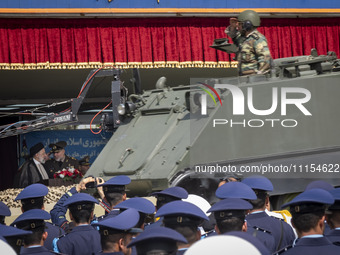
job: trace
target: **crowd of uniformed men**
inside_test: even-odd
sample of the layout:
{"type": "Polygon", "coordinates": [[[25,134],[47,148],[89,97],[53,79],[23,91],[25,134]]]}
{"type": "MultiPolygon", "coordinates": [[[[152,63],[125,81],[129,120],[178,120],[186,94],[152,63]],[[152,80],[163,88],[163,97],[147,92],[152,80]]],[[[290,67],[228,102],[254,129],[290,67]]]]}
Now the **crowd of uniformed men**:
{"type": "Polygon", "coordinates": [[[105,182],[88,177],[64,194],[49,213],[44,210],[44,198],[48,193],[48,188],[42,184],[36,183],[25,188],[15,199],[21,201],[22,214],[9,226],[5,226],[5,217],[11,215],[9,208],[1,201],[0,206],[0,249],[8,254],[68,254],[72,255],[113,254],[154,254],[204,254],[208,252],[215,254],[340,254],[340,188],[335,188],[323,181],[316,181],[309,184],[304,191],[282,207],[288,207],[291,215],[274,213],[267,210],[269,202],[269,192],[273,191],[272,182],[263,176],[248,177],[240,181],[228,182],[220,186],[216,191],[216,197],[221,200],[211,205],[201,197],[190,194],[182,187],[173,187],[151,194],[157,198],[156,204],[145,198],[140,197],[126,198],[125,186],[131,183],[129,176],[116,176],[105,182]],[[105,215],[94,216],[94,206],[99,203],[105,210],[105,215]],[[97,200],[94,196],[87,193],[90,189],[97,189],[101,199],[97,200]],[[71,222],[65,218],[68,209],[71,222]]]}

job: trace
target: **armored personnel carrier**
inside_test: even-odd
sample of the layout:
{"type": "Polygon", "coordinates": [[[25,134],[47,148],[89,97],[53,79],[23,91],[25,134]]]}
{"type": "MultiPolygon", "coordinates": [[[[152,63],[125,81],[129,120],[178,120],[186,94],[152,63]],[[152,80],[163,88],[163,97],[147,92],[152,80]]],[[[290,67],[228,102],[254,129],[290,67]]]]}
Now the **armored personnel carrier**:
{"type": "Polygon", "coordinates": [[[167,87],[164,77],[158,81],[155,89],[131,95],[121,101],[116,110],[120,116],[113,119],[107,115],[103,119],[103,124],[108,127],[113,125],[115,130],[112,137],[93,164],[87,174],[108,179],[116,175],[127,175],[133,180],[128,187],[130,195],[146,195],[153,191],[161,190],[174,185],[182,186],[192,193],[199,194],[211,199],[221,178],[232,176],[241,178],[250,175],[265,175],[273,181],[275,190],[273,196],[302,191],[309,181],[323,179],[335,185],[340,185],[340,121],[339,108],[340,82],[339,61],[334,53],[318,56],[314,50],[312,55],[279,59],[275,60],[275,66],[270,74],[212,79],[208,79],[196,84],[167,87]]]}

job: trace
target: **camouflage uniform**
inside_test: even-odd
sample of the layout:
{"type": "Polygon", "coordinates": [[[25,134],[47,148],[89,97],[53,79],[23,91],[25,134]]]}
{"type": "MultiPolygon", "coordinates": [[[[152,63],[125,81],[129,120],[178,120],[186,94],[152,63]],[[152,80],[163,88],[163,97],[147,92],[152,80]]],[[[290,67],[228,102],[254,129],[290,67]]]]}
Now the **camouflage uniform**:
{"type": "Polygon", "coordinates": [[[239,72],[240,75],[248,75],[260,73],[265,73],[270,70],[272,58],[270,52],[267,41],[264,35],[260,34],[256,29],[246,36],[242,36],[241,33],[237,33],[236,37],[233,38],[233,42],[237,45],[239,49],[237,53],[237,57],[239,72]]]}

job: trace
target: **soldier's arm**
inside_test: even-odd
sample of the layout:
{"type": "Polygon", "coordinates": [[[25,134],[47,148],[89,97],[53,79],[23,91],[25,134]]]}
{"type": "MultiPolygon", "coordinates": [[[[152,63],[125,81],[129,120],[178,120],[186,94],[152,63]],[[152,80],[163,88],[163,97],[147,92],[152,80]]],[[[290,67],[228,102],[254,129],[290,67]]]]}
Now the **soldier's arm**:
{"type": "Polygon", "coordinates": [[[66,218],[67,207],[64,206],[65,201],[70,197],[78,192],[76,188],[77,187],[73,187],[63,195],[55,205],[51,211],[50,211],[52,222],[57,225],[61,227],[67,223],[68,222],[66,218]]]}
{"type": "Polygon", "coordinates": [[[50,211],[52,222],[57,225],[61,227],[65,230],[66,228],[64,227],[67,223],[68,222],[66,218],[67,207],[63,205],[67,199],[73,195],[80,192],[82,189],[86,189],[86,183],[93,181],[94,181],[94,177],[89,177],[84,179],[78,184],[74,187],[72,188],[63,195],[55,205],[51,211],[50,211]]]}
{"type": "Polygon", "coordinates": [[[271,56],[267,41],[266,40],[265,38],[261,38],[257,40],[254,45],[255,51],[256,57],[257,55],[258,67],[258,73],[261,74],[266,73],[270,70],[271,66],[271,56]]]}

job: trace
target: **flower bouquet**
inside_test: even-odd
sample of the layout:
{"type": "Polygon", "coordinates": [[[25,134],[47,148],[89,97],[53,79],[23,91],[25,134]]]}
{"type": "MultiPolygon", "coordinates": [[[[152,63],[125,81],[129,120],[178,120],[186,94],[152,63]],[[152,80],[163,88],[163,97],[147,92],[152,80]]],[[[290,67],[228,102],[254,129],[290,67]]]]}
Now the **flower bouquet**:
{"type": "Polygon", "coordinates": [[[56,172],[54,175],[54,178],[57,182],[58,178],[61,182],[56,185],[57,186],[63,185],[68,186],[66,185],[71,185],[78,182],[83,176],[81,172],[77,169],[75,169],[72,165],[71,167],[65,168],[56,172]]]}

